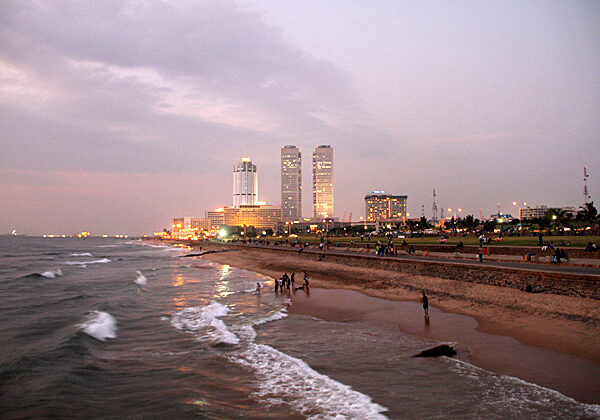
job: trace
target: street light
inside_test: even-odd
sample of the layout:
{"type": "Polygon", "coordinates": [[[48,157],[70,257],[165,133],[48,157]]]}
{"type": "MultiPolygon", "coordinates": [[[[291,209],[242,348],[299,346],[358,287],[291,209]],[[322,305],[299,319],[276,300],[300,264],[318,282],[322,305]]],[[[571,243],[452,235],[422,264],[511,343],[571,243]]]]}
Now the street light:
{"type": "Polygon", "coordinates": [[[525,202],[519,202],[513,201],[513,206],[518,206],[519,210],[519,221],[521,218],[521,211],[522,207],[526,206],[528,204],[525,202]]]}

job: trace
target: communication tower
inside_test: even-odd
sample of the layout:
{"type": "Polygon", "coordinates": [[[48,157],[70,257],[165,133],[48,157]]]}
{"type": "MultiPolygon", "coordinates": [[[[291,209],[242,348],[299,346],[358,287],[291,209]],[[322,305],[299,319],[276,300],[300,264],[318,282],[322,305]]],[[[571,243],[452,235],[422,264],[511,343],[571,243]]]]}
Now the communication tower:
{"type": "Polygon", "coordinates": [[[584,172],[583,170],[584,175],[583,177],[584,187],[583,192],[584,200],[584,204],[590,202],[591,202],[591,197],[589,193],[587,182],[589,176],[587,172],[587,167],[584,166],[584,172]]]}
{"type": "Polygon", "coordinates": [[[438,208],[436,202],[436,193],[434,188],[433,190],[433,196],[432,215],[432,222],[434,226],[436,225],[438,221],[438,216],[437,218],[438,212],[438,208]]]}

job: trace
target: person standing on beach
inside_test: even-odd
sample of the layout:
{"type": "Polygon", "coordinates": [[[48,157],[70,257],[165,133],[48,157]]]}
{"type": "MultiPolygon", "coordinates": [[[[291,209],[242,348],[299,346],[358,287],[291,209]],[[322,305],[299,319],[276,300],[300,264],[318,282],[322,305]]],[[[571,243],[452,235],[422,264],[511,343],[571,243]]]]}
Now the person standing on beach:
{"type": "Polygon", "coordinates": [[[422,302],[425,315],[428,316],[428,298],[424,292],[423,292],[421,300],[422,302]]]}
{"type": "Polygon", "coordinates": [[[274,292],[277,293],[278,291],[279,284],[279,280],[277,279],[275,279],[274,282],[274,292]]]}
{"type": "Polygon", "coordinates": [[[304,284],[305,288],[308,288],[309,286],[309,276],[307,272],[304,272],[304,284]]]}
{"type": "Polygon", "coordinates": [[[293,289],[295,285],[295,272],[292,272],[290,279],[292,288],[293,289]]]}

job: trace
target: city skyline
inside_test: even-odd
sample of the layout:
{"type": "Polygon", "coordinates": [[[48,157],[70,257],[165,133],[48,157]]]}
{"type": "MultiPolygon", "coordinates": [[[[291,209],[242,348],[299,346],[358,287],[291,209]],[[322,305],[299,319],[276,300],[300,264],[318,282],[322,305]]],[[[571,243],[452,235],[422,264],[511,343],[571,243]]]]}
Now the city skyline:
{"type": "MultiPolygon", "coordinates": [[[[599,121],[600,91],[600,2],[569,2],[513,1],[503,2],[421,3],[313,1],[298,2],[236,1],[63,2],[6,0],[0,4],[0,146],[0,234],[15,230],[27,234],[91,232],[138,234],[149,233],[178,214],[191,214],[220,207],[231,200],[231,164],[241,156],[251,156],[261,173],[260,200],[276,203],[280,194],[280,148],[290,143],[309,154],[316,144],[330,144],[335,150],[335,216],[364,214],[364,195],[375,189],[409,195],[408,213],[431,217],[432,189],[436,190],[439,209],[462,208],[464,214],[495,214],[499,201],[502,213],[519,214],[514,201],[538,205],[579,207],[583,202],[583,166],[588,166],[590,199],[600,201],[599,121]]],[[[312,214],[312,202],[305,196],[301,208],[304,216],[312,214]]],[[[302,173],[312,173],[311,159],[304,159],[302,173]]]]}

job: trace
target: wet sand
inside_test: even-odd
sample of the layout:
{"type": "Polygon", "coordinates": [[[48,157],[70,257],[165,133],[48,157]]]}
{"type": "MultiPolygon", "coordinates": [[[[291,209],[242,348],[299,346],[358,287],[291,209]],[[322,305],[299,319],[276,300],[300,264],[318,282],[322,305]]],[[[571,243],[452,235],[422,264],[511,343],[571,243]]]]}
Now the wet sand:
{"type": "Polygon", "coordinates": [[[305,269],[311,276],[311,293],[308,299],[297,293],[290,311],[327,319],[351,322],[365,320],[386,320],[395,322],[402,331],[440,341],[461,343],[459,357],[489,371],[510,375],[557,390],[582,402],[600,403],[600,303],[596,300],[546,294],[527,294],[514,289],[412,275],[367,268],[351,267],[323,261],[319,262],[293,255],[247,249],[207,255],[202,258],[246,269],[278,279],[284,271],[295,272],[300,280],[305,269]],[[419,300],[421,290],[425,290],[430,299],[430,323],[426,326],[419,300]]]}
{"type": "Polygon", "coordinates": [[[371,321],[394,322],[402,332],[432,339],[432,347],[441,342],[451,343],[459,353],[456,357],[486,370],[519,378],[560,392],[579,401],[587,403],[600,403],[600,364],[577,357],[525,344],[512,337],[485,333],[478,329],[478,323],[473,317],[446,312],[434,307],[430,307],[428,321],[425,317],[422,307],[419,303],[394,301],[367,296],[356,291],[336,289],[322,289],[312,287],[309,294],[299,291],[292,295],[292,305],[288,308],[289,313],[308,315],[332,321],[349,322],[371,321]]]}

